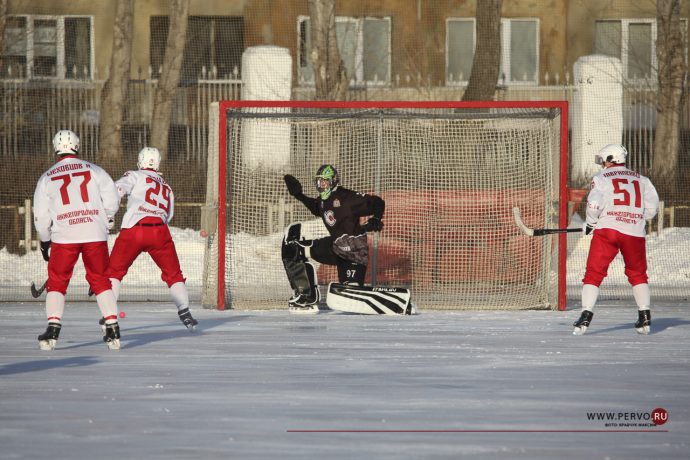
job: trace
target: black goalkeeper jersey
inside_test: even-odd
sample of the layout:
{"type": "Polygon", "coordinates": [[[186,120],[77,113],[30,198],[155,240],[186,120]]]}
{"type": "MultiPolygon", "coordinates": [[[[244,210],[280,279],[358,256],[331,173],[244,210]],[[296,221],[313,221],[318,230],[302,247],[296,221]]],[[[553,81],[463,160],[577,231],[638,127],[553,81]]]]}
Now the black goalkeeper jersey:
{"type": "Polygon", "coordinates": [[[360,217],[372,215],[382,219],[385,207],[385,201],[378,196],[360,193],[338,186],[326,200],[308,197],[303,194],[297,197],[314,215],[321,217],[331,236],[335,239],[345,234],[350,235],[359,235],[366,232],[360,224],[360,217]]]}

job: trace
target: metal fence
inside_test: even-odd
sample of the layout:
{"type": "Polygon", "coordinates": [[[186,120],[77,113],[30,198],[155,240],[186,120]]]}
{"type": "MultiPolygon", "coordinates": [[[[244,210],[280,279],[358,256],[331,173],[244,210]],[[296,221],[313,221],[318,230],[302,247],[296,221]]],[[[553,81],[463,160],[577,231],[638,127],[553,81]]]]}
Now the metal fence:
{"type": "MultiPolygon", "coordinates": [[[[0,158],[16,158],[22,155],[51,155],[50,141],[57,130],[67,128],[73,129],[80,134],[84,157],[94,159],[98,150],[98,127],[103,82],[0,80],[0,158]]],[[[172,156],[196,162],[204,168],[207,148],[208,107],[210,102],[220,100],[238,100],[241,96],[241,79],[227,80],[201,80],[194,85],[179,88],[172,116],[170,151],[172,156]]],[[[627,86],[624,92],[624,143],[629,147],[632,166],[644,172],[652,166],[655,117],[656,90],[647,86],[627,86]]],[[[157,80],[132,80],[129,85],[123,132],[123,148],[137,151],[148,139],[157,80]]],[[[358,87],[350,89],[347,98],[353,100],[461,100],[464,90],[461,86],[399,86],[395,84],[389,87],[358,87]]],[[[530,87],[498,87],[496,98],[502,100],[572,100],[576,87],[566,80],[563,84],[552,84],[530,87]]],[[[299,100],[312,99],[314,92],[313,87],[295,87],[292,98],[299,100]]],[[[690,104],[686,101],[682,118],[682,132],[690,132],[690,104]]]]}
{"type": "MultiPolygon", "coordinates": [[[[103,81],[46,81],[0,80],[0,158],[17,158],[24,155],[52,155],[51,140],[56,130],[68,128],[80,134],[82,145],[82,155],[88,159],[94,159],[98,151],[98,129],[103,81]]],[[[171,155],[204,164],[206,156],[207,143],[208,107],[211,102],[224,99],[231,100],[240,98],[241,80],[205,80],[192,86],[179,87],[171,119],[171,155]]],[[[145,145],[149,136],[154,97],[157,84],[157,80],[131,80],[128,89],[128,102],[125,108],[123,134],[123,148],[134,151],[145,145]]]]}

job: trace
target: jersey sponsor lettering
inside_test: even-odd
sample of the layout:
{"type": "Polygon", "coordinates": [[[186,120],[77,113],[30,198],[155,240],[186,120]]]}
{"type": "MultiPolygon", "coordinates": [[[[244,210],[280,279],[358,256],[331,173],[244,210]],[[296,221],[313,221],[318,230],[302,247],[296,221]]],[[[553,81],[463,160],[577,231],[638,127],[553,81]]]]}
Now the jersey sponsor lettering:
{"type": "Polygon", "coordinates": [[[174,195],[170,187],[159,173],[155,171],[146,169],[146,170],[127,171],[116,183],[120,196],[127,196],[127,209],[122,222],[122,228],[131,228],[142,219],[148,217],[158,217],[166,224],[172,219],[174,212],[174,195]]]}
{"type": "Polygon", "coordinates": [[[643,214],[639,213],[633,213],[626,211],[607,211],[606,215],[617,217],[636,219],[643,219],[643,214]]]}
{"type": "Polygon", "coordinates": [[[92,216],[96,215],[96,216],[100,214],[100,210],[96,209],[87,209],[85,210],[78,210],[60,214],[56,217],[58,221],[72,218],[80,216],[92,216]]]}

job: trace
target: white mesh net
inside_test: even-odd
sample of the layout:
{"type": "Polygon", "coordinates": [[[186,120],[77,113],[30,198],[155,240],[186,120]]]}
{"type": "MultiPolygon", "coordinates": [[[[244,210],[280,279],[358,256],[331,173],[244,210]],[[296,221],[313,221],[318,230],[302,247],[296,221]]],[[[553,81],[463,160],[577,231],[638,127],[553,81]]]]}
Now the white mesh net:
{"type": "MultiPolygon", "coordinates": [[[[316,196],[313,176],[320,164],[333,163],[339,170],[343,187],[379,195],[386,201],[383,232],[369,235],[371,249],[367,283],[409,287],[419,307],[441,309],[485,308],[498,309],[554,308],[557,301],[558,237],[531,238],[522,234],[513,222],[512,208],[518,205],[528,226],[551,227],[559,225],[560,111],[548,108],[518,109],[367,108],[315,109],[293,107],[288,114],[284,109],[234,109],[227,112],[226,169],[218,170],[218,156],[209,155],[209,171],[218,171],[221,183],[225,181],[226,220],[221,220],[220,231],[225,233],[224,261],[219,257],[217,228],[212,228],[205,256],[206,271],[204,304],[216,305],[219,298],[226,308],[284,307],[291,293],[279,253],[284,229],[291,222],[301,221],[307,238],[327,236],[325,225],[287,192],[282,175],[291,174],[299,179],[307,196],[316,196]],[[217,275],[220,265],[226,267],[220,284],[217,275]]],[[[335,267],[318,266],[318,281],[323,286],[337,279],[335,267]]],[[[206,205],[212,208],[222,201],[210,187],[206,205]]]]}

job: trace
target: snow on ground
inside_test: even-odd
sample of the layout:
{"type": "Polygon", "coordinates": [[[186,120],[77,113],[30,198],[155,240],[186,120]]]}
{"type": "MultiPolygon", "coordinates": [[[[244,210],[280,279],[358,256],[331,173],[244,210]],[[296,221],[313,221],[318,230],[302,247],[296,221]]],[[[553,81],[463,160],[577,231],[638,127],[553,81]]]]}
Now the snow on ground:
{"type": "MultiPolygon", "coordinates": [[[[654,298],[668,297],[690,299],[690,257],[685,257],[690,247],[690,228],[665,228],[660,235],[654,234],[647,237],[647,246],[650,284],[654,298]]],[[[232,287],[253,288],[260,285],[262,289],[285,290],[285,296],[289,296],[290,290],[284,274],[279,250],[282,233],[277,233],[264,237],[258,237],[246,234],[233,235],[229,243],[236,253],[231,262],[232,283],[232,287]],[[271,268],[258,273],[252,268],[259,265],[271,268]]],[[[4,247],[0,252],[0,266],[6,267],[0,274],[0,301],[31,300],[28,287],[32,281],[41,282],[47,277],[46,266],[38,250],[24,256],[9,254],[4,247]]],[[[173,228],[171,230],[193,301],[199,302],[203,276],[203,257],[206,241],[196,230],[173,228]]],[[[160,271],[149,257],[143,256],[137,259],[125,279],[122,294],[124,300],[149,300],[168,301],[169,295],[160,277],[160,271]]],[[[591,236],[584,237],[579,234],[570,234],[568,238],[567,283],[569,300],[577,303],[591,236]]],[[[622,259],[619,255],[614,261],[602,286],[602,299],[630,298],[630,289],[624,274],[622,259]]],[[[77,263],[71,283],[69,295],[71,299],[86,299],[87,286],[83,264],[77,263]]],[[[320,220],[305,222],[304,232],[308,235],[321,236],[324,228],[320,220]]],[[[111,248],[117,235],[111,235],[109,241],[111,248]]],[[[573,225],[579,225],[574,218],[573,225]]]]}
{"type": "Polygon", "coordinates": [[[635,308],[606,303],[598,304],[590,331],[581,338],[570,333],[578,311],[427,312],[414,316],[360,316],[329,312],[314,316],[295,316],[283,311],[221,311],[194,309],[201,328],[195,335],[184,330],[172,306],[150,302],[129,304],[122,324],[122,350],[110,352],[102,342],[97,309],[92,302],[70,303],[56,351],[44,352],[37,348],[36,336],[46,328],[42,303],[0,303],[0,459],[113,459],[459,459],[685,459],[690,445],[690,305],[664,304],[653,308],[653,333],[647,337],[634,333],[635,308]],[[663,425],[652,424],[652,413],[667,414],[663,425]]]}

